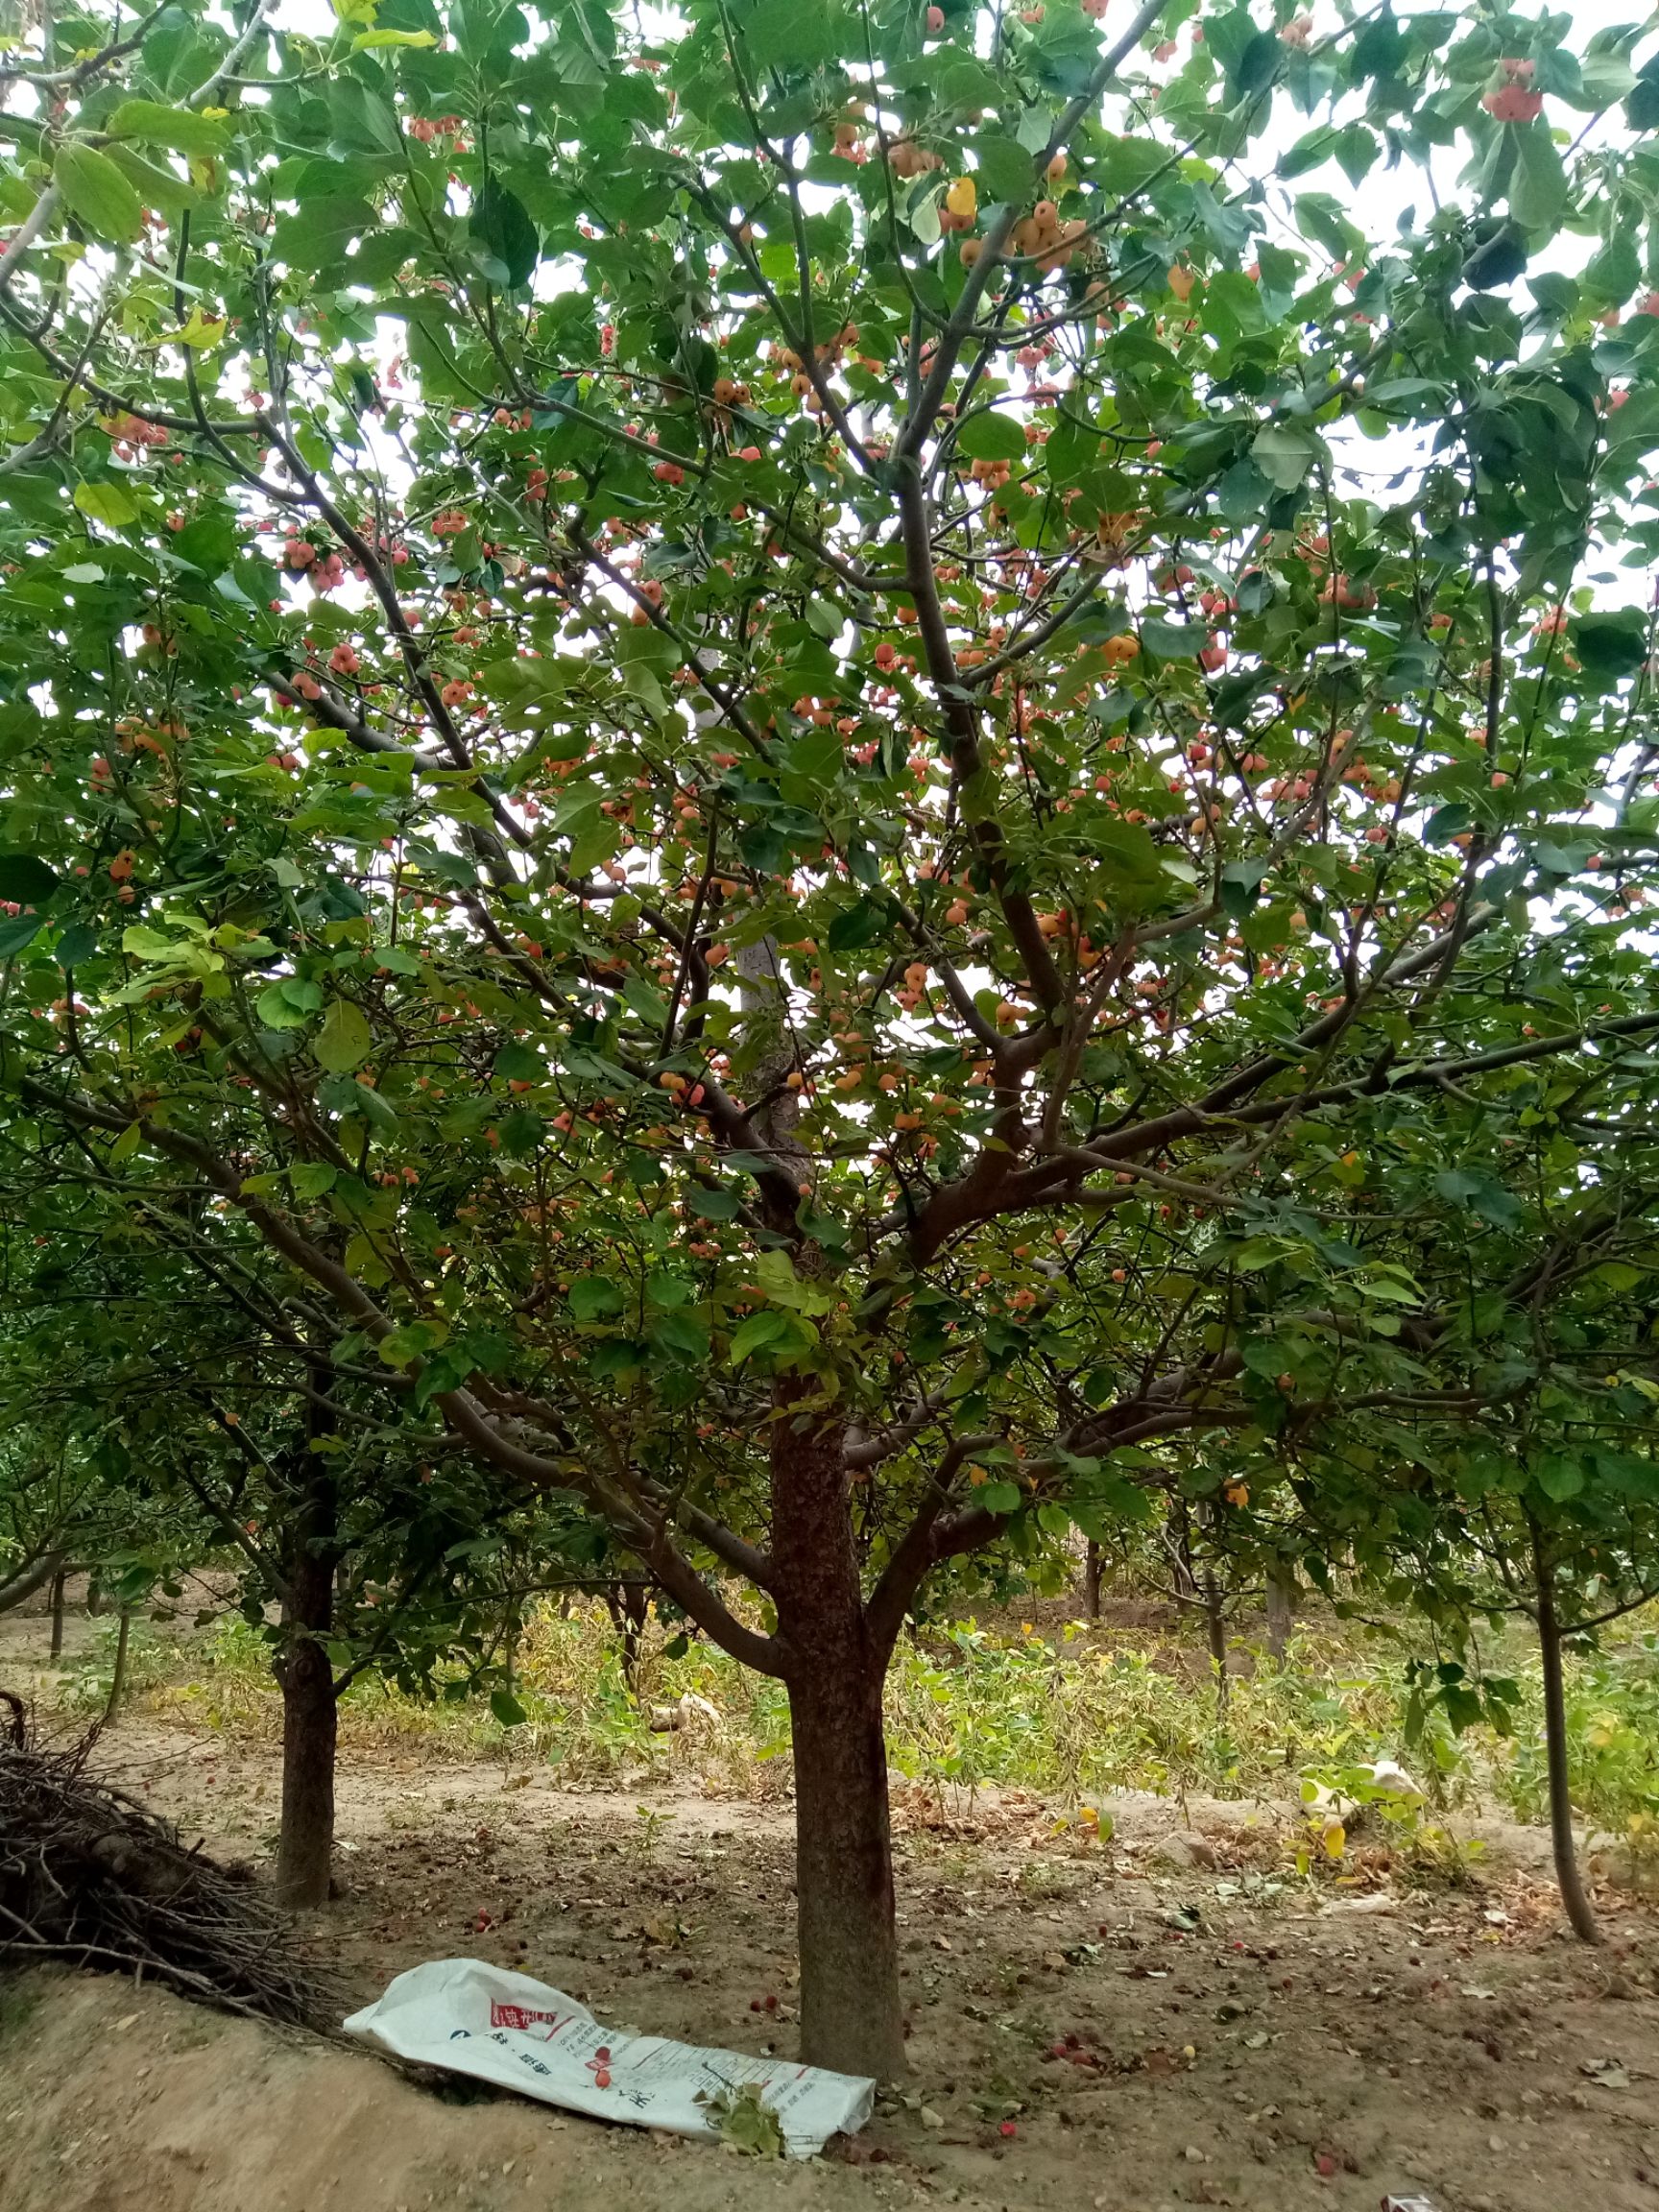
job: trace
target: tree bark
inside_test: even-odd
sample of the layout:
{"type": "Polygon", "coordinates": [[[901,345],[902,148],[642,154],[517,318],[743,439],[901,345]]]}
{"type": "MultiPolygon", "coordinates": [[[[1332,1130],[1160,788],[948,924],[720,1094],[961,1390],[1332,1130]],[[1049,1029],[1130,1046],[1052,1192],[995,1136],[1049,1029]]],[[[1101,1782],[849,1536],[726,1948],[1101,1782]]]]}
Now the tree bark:
{"type": "Polygon", "coordinates": [[[1206,1568],[1202,1588],[1209,1651],[1215,1671],[1217,1706],[1220,1714],[1225,1716],[1229,1703],[1230,1684],[1227,1667],[1227,1639],[1224,1602],[1219,1584],[1213,1569],[1206,1568]]]}
{"type": "Polygon", "coordinates": [[[283,1704],[283,1755],[281,1821],[275,1887],[279,1901],[294,1910],[325,1905],[330,1894],[334,1822],[334,1779],[339,1708],[326,1652],[310,1635],[294,1640],[283,1663],[281,1681],[283,1704]]]}
{"type": "Polygon", "coordinates": [[[637,1695],[638,1666],[642,1650],[644,1631],[649,1618],[651,1584],[637,1578],[624,1577],[606,1587],[606,1602],[618,1635],[620,1664],[625,1687],[630,1696],[637,1695]]]}
{"type": "Polygon", "coordinates": [[[50,1602],[51,1627],[49,1653],[49,1663],[57,1662],[62,1653],[66,1571],[60,1568],[52,1580],[50,1602]]]}
{"type": "Polygon", "coordinates": [[[1276,1662],[1284,1663],[1293,1626],[1296,1591],[1294,1572],[1288,1565],[1275,1561],[1268,1566],[1266,1584],[1266,1634],[1270,1652],[1276,1662]]]}
{"type": "Polygon", "coordinates": [[[856,2075],[893,2080],[905,2070],[882,1705],[887,1654],[871,1636],[860,1588],[839,1421],[818,1409],[789,1410],[814,1388],[810,1378],[780,1383],[771,1457],[773,1551],[780,1635],[786,1647],[796,1793],[798,1933],[802,1997],[802,2057],[807,2062],[856,2075]]]}
{"type": "Polygon", "coordinates": [[[307,1451],[298,1477],[304,1486],[287,1536],[284,1575],[288,1595],[284,1609],[285,1641],[276,1667],[283,1699],[283,1776],[276,1887],[279,1901],[295,1910],[326,1904],[331,1885],[338,1703],[326,1642],[333,1625],[334,1575],[337,1563],[337,1498],[325,1458],[307,1451]]]}
{"type": "Polygon", "coordinates": [[[1599,1943],[1601,1934],[1581,1878],[1575,1842],[1569,1767],[1561,1635],[1556,1607],[1554,1569],[1546,1552],[1541,1534],[1534,1527],[1533,1540],[1537,1603],[1536,1624],[1540,1643],[1550,1813],[1553,1862],[1563,1905],[1574,1933],[1586,1943],[1599,1943]]]}
{"type": "Polygon", "coordinates": [[[1092,1621],[1099,1621],[1101,1608],[1102,1554],[1100,1545],[1092,1538],[1086,1542],[1084,1568],[1084,1601],[1086,1618],[1092,1621]]]}
{"type": "Polygon", "coordinates": [[[131,1623],[131,1606],[125,1603],[120,1606],[116,1648],[109,1691],[102,1717],[102,1724],[108,1725],[115,1719],[125,1695],[131,1623]]]}

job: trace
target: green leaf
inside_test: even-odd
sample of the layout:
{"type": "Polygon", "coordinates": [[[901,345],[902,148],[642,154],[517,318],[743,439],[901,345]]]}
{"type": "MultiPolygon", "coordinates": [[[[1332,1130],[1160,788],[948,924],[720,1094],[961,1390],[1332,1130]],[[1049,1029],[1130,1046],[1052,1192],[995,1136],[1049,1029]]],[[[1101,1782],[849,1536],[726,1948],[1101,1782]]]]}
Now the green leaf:
{"type": "Polygon", "coordinates": [[[106,127],[111,137],[132,139],[163,147],[192,157],[211,156],[227,150],[231,139],[227,122],[198,111],[135,98],[122,103],[115,110],[106,127]]]}
{"type": "Polygon", "coordinates": [[[73,497],[76,508],[90,518],[113,529],[127,528],[138,519],[140,513],[139,505],[120,484],[108,481],[84,481],[76,486],[73,497]]]}
{"type": "Polygon", "coordinates": [[[771,1308],[763,1308],[743,1321],[733,1335],[729,1354],[730,1363],[737,1366],[757,1351],[778,1341],[790,1333],[787,1314],[771,1308]]]}
{"type": "Polygon", "coordinates": [[[539,262],[541,247],[537,229],[519,198],[491,178],[487,178],[476,201],[468,228],[501,269],[508,288],[516,289],[527,283],[539,262]]]}
{"type": "Polygon", "coordinates": [[[1633,675],[1647,656],[1647,619],[1638,612],[1631,610],[1614,613],[1581,616],[1570,625],[1574,651],[1587,676],[1606,689],[1620,679],[1633,675]]]}
{"type": "Polygon", "coordinates": [[[1516,223],[1527,231],[1554,230],[1570,196],[1567,176],[1547,124],[1541,119],[1529,125],[1516,128],[1516,159],[1508,193],[1510,211],[1516,223]]]}
{"type": "Polygon", "coordinates": [[[1251,443],[1250,455],[1257,469],[1283,492],[1298,489],[1324,453],[1323,442],[1310,426],[1285,422],[1267,423],[1251,443]]]}
{"type": "Polygon", "coordinates": [[[347,1073],[356,1069],[368,1058],[373,1047],[373,1034],[367,1017],[355,1003],[346,998],[335,998],[331,1004],[313,1045],[313,1054],[320,1065],[333,1074],[347,1073]]]}
{"type": "Polygon", "coordinates": [[[585,1324],[600,1323],[615,1319],[623,1313],[625,1301],[622,1287],[609,1277],[590,1274],[576,1277],[571,1283],[567,1297],[567,1305],[573,1320],[585,1324]]]}
{"type": "Polygon", "coordinates": [[[108,149],[108,156],[135,188],[143,205],[156,209],[176,219],[200,204],[202,196],[195,187],[162,165],[146,159],[131,145],[119,142],[108,149]]]}
{"type": "Polygon", "coordinates": [[[1605,305],[1622,305],[1637,289],[1643,276],[1636,242],[1627,229],[1620,228],[1614,233],[1590,259],[1583,272],[1581,280],[1585,289],[1605,305]]]}
{"type": "Polygon", "coordinates": [[[10,959],[22,950],[36,937],[45,926],[45,917],[37,914],[0,918],[0,959],[10,959]]]}
{"type": "Polygon", "coordinates": [[[889,926],[885,906],[876,900],[865,898],[836,913],[830,923],[826,937],[827,949],[833,954],[858,950],[873,944],[885,935],[889,926]]]}
{"type": "Polygon", "coordinates": [[[1533,1470],[1536,1480],[1546,1496],[1555,1503],[1563,1503],[1580,1493],[1585,1488],[1585,1473],[1580,1460],[1563,1454],[1551,1453],[1543,1455],[1533,1470]]]}
{"type": "Polygon", "coordinates": [[[1018,1511],[1022,1503],[1022,1494],[1017,1485],[1007,1482],[992,1481],[978,1487],[973,1494],[974,1503],[993,1514],[1008,1515],[1018,1511]]]}
{"type": "Polygon", "coordinates": [[[358,34],[352,40],[352,52],[359,52],[392,47],[412,48],[433,47],[438,42],[435,35],[429,31],[409,32],[384,28],[377,28],[358,34]]]}
{"type": "Polygon", "coordinates": [[[306,1162],[294,1165],[289,1171],[290,1184],[296,1199],[310,1200],[325,1194],[334,1188],[339,1171],[331,1165],[320,1162],[306,1162]]]}
{"type": "Polygon", "coordinates": [[[255,1009],[261,1022],[269,1028],[279,1030],[303,1027],[307,1020],[306,1013],[292,1003],[281,983],[273,983],[260,992],[255,1001],[255,1009]]]}
{"type": "Polygon", "coordinates": [[[1175,623],[1160,617],[1147,616],[1141,625],[1141,639],[1144,650],[1155,659],[1167,660],[1195,657],[1207,642],[1208,633],[1203,625],[1190,623],[1175,623]]]}
{"type": "MultiPolygon", "coordinates": [[[[0,849],[0,899],[24,905],[40,905],[50,900],[58,888],[59,878],[50,866],[32,852],[0,849]]],[[[31,920],[35,917],[17,917],[31,920]]]]}
{"type": "Polygon", "coordinates": [[[526,1710],[514,1694],[501,1686],[492,1691],[490,1700],[493,1715],[502,1727],[514,1727],[525,1724],[529,1718],[526,1710]]]}
{"type": "Polygon", "coordinates": [[[972,142],[976,164],[975,180],[981,202],[992,204],[1005,202],[1022,207],[1031,201],[1035,188],[1035,168],[1032,155],[1016,140],[1002,132],[987,132],[972,142]]]}
{"type": "Polygon", "coordinates": [[[115,162],[103,153],[77,141],[69,141],[59,148],[52,174],[70,211],[96,236],[111,243],[127,243],[138,238],[142,228],[142,205],[137,189],[115,162]]]}
{"type": "Polygon", "coordinates": [[[1022,457],[1027,449],[1023,427],[1011,417],[987,408],[972,413],[957,430],[956,450],[970,459],[1013,460],[1022,457]]]}

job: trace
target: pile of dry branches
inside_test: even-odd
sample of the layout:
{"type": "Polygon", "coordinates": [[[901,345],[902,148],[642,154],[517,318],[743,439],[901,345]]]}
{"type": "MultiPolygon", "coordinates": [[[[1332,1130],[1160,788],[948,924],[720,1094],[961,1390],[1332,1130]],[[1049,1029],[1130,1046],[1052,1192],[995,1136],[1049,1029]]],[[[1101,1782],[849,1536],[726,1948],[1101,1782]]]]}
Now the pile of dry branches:
{"type": "Polygon", "coordinates": [[[12,1717],[7,1742],[0,1742],[0,1965],[52,1960],[156,1979],[188,1998],[252,2015],[289,2022],[319,2021],[325,1994],[301,1960],[289,1925],[240,1880],[181,1844],[176,1830],[119,1790],[86,1770],[92,1737],[64,1752],[27,1743],[22,1706],[10,1694],[0,1693],[12,1717]]]}

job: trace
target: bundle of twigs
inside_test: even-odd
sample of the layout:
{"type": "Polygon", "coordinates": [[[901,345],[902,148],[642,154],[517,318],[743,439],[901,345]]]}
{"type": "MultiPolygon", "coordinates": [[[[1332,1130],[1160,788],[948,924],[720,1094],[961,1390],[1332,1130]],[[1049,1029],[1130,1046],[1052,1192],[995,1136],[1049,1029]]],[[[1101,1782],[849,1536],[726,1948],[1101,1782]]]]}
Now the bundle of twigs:
{"type": "Polygon", "coordinates": [[[252,2015],[288,2022],[320,2021],[325,1994],[301,1959],[290,1926],[246,1884],[180,1841],[177,1830],[121,1791],[88,1772],[91,1737],[66,1751],[29,1745],[19,1705],[8,1695],[13,1715],[10,1743],[0,1743],[0,1965],[50,1960],[156,1979],[191,1999],[252,2015]]]}

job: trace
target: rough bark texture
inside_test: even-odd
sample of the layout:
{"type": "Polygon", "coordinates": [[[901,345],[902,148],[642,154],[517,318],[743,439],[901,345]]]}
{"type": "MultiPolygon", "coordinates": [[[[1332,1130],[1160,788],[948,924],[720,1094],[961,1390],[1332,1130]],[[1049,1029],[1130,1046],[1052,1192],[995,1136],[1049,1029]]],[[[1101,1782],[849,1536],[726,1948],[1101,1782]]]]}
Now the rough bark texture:
{"type": "Polygon", "coordinates": [[[618,1636],[620,1663],[625,1686],[631,1695],[636,1694],[638,1665],[642,1650],[644,1632],[649,1617],[652,1585],[637,1578],[624,1578],[607,1587],[606,1601],[618,1636]]]}
{"type": "Polygon", "coordinates": [[[62,1650],[66,1572],[61,1570],[53,1577],[50,1601],[51,1624],[49,1662],[56,1662],[60,1658],[62,1650]]]}
{"type": "Polygon", "coordinates": [[[285,1643],[276,1666],[283,1700],[283,1767],[280,1833],[276,1867],[276,1892],[282,1903],[297,1909],[325,1904],[330,1893],[334,1812],[334,1775],[338,1720],[337,1697],[325,1644],[333,1623],[336,1515],[335,1491],[322,1457],[307,1454],[303,1497],[289,1532],[285,1569],[288,1596],[284,1610],[285,1643]]]}
{"type": "Polygon", "coordinates": [[[102,1718],[105,1725],[109,1724],[115,1718],[125,1697],[131,1625],[131,1606],[123,1603],[120,1609],[116,1647],[109,1691],[102,1718]]]}
{"type": "Polygon", "coordinates": [[[1556,1609],[1553,1568],[1544,1554],[1542,1545],[1535,1542],[1537,1591],[1537,1624],[1540,1646],[1552,1855],[1562,1902],[1575,1934],[1585,1942],[1599,1943],[1600,1932],[1580,1874],[1573,1830],[1560,1626],[1556,1609]]]}
{"type": "Polygon", "coordinates": [[[1293,1571],[1286,1566],[1269,1565],[1266,1585],[1266,1630],[1269,1649],[1275,1661],[1284,1662],[1293,1626],[1296,1597],[1296,1585],[1293,1571]]]}
{"type": "Polygon", "coordinates": [[[1084,1600],[1086,1617],[1091,1620],[1099,1620],[1101,1607],[1102,1557],[1100,1546],[1091,1538],[1086,1545],[1084,1571],[1084,1600]]]}
{"type": "Polygon", "coordinates": [[[772,1455],[773,1549],[780,1632],[787,1646],[797,1813],[797,1876],[803,2059],[848,2073],[893,2080],[905,2066],[881,1697],[885,1664],[869,1634],[859,1583],[839,1422],[798,1407],[810,1386],[801,1383],[781,1388],[772,1455]]]}

